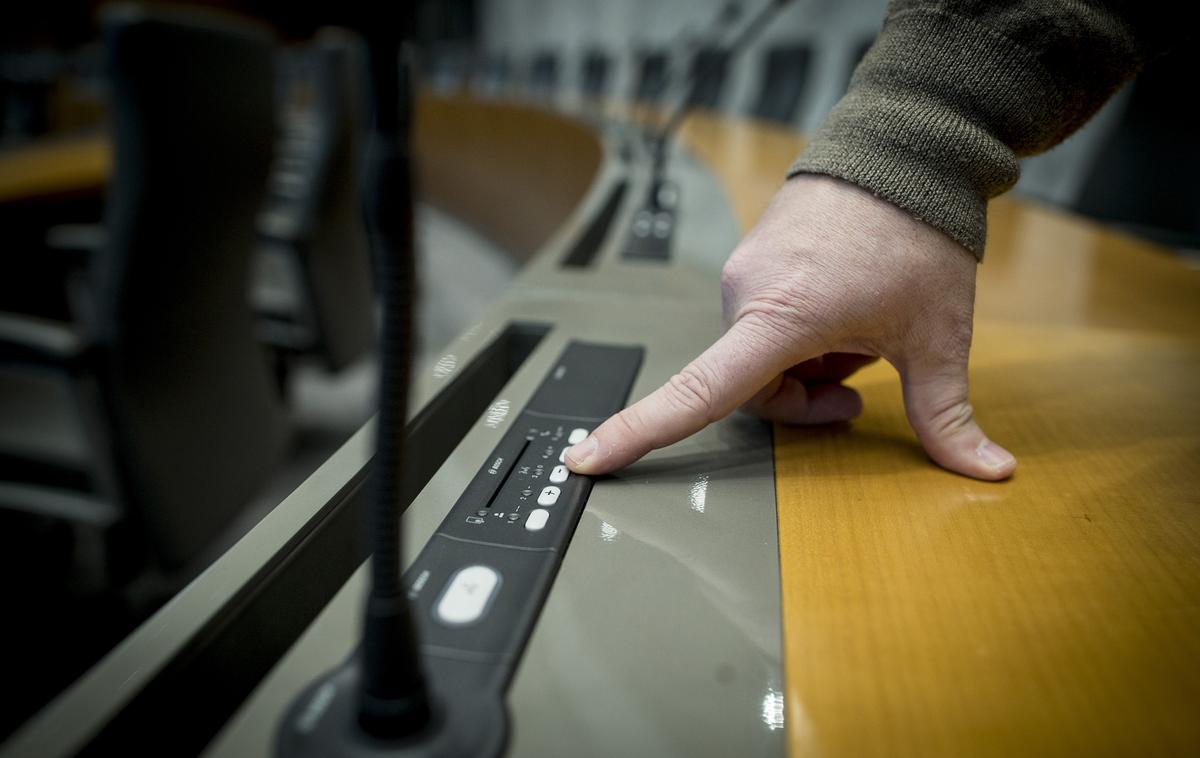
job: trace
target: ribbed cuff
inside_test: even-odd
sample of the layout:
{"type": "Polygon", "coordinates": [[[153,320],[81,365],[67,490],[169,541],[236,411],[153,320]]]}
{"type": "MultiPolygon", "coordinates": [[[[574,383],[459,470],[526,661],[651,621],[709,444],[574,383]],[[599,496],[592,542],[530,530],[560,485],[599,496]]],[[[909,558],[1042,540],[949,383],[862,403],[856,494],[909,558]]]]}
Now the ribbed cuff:
{"type": "Polygon", "coordinates": [[[1063,99],[1036,58],[1021,46],[968,18],[923,9],[899,12],[888,19],[877,41],[855,73],[848,94],[839,102],[787,174],[816,173],[838,177],[864,188],[946,233],[981,259],[985,248],[987,200],[1012,187],[1019,175],[1019,163],[1010,145],[1023,143],[1061,113],[1063,99]]]}

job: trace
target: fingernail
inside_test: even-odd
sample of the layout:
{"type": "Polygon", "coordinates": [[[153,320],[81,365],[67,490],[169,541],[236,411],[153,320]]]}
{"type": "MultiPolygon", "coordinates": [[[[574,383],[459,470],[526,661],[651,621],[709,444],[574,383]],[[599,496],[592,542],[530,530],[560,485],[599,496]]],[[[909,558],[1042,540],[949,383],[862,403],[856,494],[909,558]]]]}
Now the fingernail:
{"type": "Polygon", "coordinates": [[[566,451],[565,457],[572,466],[578,466],[584,464],[587,459],[591,457],[598,447],[597,441],[594,435],[589,435],[585,440],[573,446],[566,451]]]}
{"type": "Polygon", "coordinates": [[[1015,459],[1013,455],[1004,449],[989,440],[986,440],[977,447],[976,453],[986,466],[992,469],[1000,469],[1009,466],[1015,459]]]}

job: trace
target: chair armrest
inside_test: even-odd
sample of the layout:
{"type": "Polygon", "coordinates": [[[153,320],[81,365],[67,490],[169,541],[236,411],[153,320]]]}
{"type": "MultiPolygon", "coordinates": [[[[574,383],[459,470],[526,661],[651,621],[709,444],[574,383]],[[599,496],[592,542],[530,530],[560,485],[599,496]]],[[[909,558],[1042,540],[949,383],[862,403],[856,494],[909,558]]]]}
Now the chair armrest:
{"type": "Polygon", "coordinates": [[[108,239],[107,228],[102,224],[61,224],[48,228],[45,237],[46,246],[68,262],[71,267],[85,271],[89,266],[92,258],[107,245],[108,239]]]}
{"type": "Polygon", "coordinates": [[[266,242],[275,242],[289,244],[302,244],[311,238],[312,231],[311,224],[300,210],[288,204],[276,203],[261,212],[255,220],[259,237],[266,242]]]}
{"type": "Polygon", "coordinates": [[[0,312],[0,363],[17,363],[70,369],[87,361],[90,356],[92,344],[71,326],[45,319],[22,315],[0,312]]]}
{"type": "Polygon", "coordinates": [[[120,513],[111,503],[92,495],[36,485],[0,482],[0,509],[57,519],[101,529],[110,527],[119,519],[120,513]]]}
{"type": "Polygon", "coordinates": [[[85,254],[91,254],[102,249],[107,245],[108,239],[107,228],[102,224],[60,224],[50,227],[47,231],[45,237],[47,247],[60,251],[78,251],[85,254]]]}

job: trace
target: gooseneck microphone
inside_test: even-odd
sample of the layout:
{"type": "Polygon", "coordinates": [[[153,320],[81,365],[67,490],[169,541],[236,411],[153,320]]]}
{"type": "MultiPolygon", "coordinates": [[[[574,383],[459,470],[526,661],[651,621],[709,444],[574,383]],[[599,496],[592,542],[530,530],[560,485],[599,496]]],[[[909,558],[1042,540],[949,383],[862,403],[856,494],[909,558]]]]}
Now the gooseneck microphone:
{"type": "Polygon", "coordinates": [[[379,358],[381,365],[376,451],[371,474],[368,539],[371,552],[371,585],[366,605],[363,631],[361,688],[357,715],[362,729],[378,738],[404,737],[422,729],[430,719],[430,702],[420,666],[410,606],[401,584],[402,569],[400,504],[413,326],[414,254],[413,206],[409,146],[412,99],[408,77],[401,74],[399,41],[370,32],[367,41],[369,101],[374,107],[365,178],[365,212],[375,254],[382,314],[379,358]]]}
{"type": "MultiPolygon", "coordinates": [[[[364,210],[376,266],[383,312],[380,349],[381,377],[376,450],[369,478],[369,537],[373,561],[361,643],[345,661],[309,685],[286,710],[274,743],[277,756],[485,758],[502,754],[511,731],[506,694],[593,486],[591,478],[571,473],[562,461],[566,449],[590,433],[579,423],[606,418],[625,405],[642,360],[643,347],[570,341],[404,574],[401,529],[403,457],[413,327],[413,205],[409,137],[413,98],[399,38],[387,35],[408,27],[376,17],[361,26],[368,45],[369,94],[374,110],[364,176],[364,210]]],[[[371,4],[371,12],[386,15],[387,4],[371,4]]]]}
{"type": "Polygon", "coordinates": [[[737,22],[741,13],[741,5],[736,2],[726,2],[718,11],[700,33],[693,35],[687,26],[682,27],[665,46],[667,54],[667,69],[652,94],[652,100],[656,102],[669,91],[672,77],[671,62],[677,55],[674,51],[678,50],[680,55],[686,59],[701,49],[706,44],[718,39],[726,27],[737,22]]]}
{"type": "MultiPolygon", "coordinates": [[[[666,173],[670,144],[683,122],[693,109],[697,94],[717,72],[724,61],[732,61],[751,43],[760,36],[778,11],[788,4],[791,0],[769,0],[758,12],[717,54],[704,59],[690,72],[683,88],[683,95],[657,130],[647,138],[651,161],[650,178],[646,198],[642,206],[633,216],[633,226],[623,254],[625,258],[664,260],[669,258],[679,198],[678,186],[666,179],[666,173]]],[[[737,12],[722,11],[720,18],[737,18],[737,12]]]]}
{"type": "MultiPolygon", "coordinates": [[[[719,57],[713,56],[703,62],[690,76],[682,98],[654,136],[652,142],[655,176],[660,178],[665,167],[666,144],[678,130],[681,124],[692,109],[696,93],[714,76],[720,65],[719,57]]],[[[766,29],[776,13],[790,2],[790,0],[770,0],[722,50],[730,61],[735,58],[766,29]]]]}
{"type": "Polygon", "coordinates": [[[381,23],[365,29],[368,93],[373,112],[363,177],[364,212],[375,264],[382,315],[379,358],[381,366],[376,450],[370,475],[368,540],[371,551],[371,585],[366,601],[362,645],[348,661],[309,687],[286,713],[277,737],[276,752],[282,756],[462,755],[460,747],[448,746],[438,730],[438,714],[423,673],[411,606],[402,584],[401,500],[406,416],[413,336],[414,222],[409,137],[413,98],[406,64],[402,63],[400,25],[381,23]]]}

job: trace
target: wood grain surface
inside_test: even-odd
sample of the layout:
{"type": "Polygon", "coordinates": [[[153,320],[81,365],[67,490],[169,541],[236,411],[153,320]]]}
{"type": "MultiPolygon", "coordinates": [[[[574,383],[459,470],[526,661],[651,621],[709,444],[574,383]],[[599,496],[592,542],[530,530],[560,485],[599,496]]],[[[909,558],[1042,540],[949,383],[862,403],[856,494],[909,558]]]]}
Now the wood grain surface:
{"type": "MultiPolygon", "coordinates": [[[[1155,247],[1078,218],[1008,198],[992,203],[988,250],[980,272],[971,378],[973,404],[986,431],[1019,456],[1016,477],[1002,484],[979,483],[938,469],[927,460],[906,423],[896,373],[878,363],[851,380],[864,396],[865,414],[851,425],[817,429],[776,427],[776,467],[787,682],[785,702],[791,756],[1200,755],[1200,392],[1200,274],[1155,247]]],[[[720,174],[744,228],[753,224],[803,143],[799,136],[747,122],[700,117],[684,131],[688,144],[720,174]]]]}
{"type": "Polygon", "coordinates": [[[105,134],[94,132],[88,132],[70,136],[49,138],[24,145],[0,150],[0,202],[6,202],[99,191],[107,181],[112,168],[112,151],[105,134]]]}
{"type": "MultiPolygon", "coordinates": [[[[481,102],[461,96],[436,96],[425,93],[418,98],[414,129],[415,179],[420,198],[443,209],[478,230],[520,261],[525,261],[540,248],[584,198],[602,164],[604,153],[599,133],[580,121],[535,105],[496,101],[481,102]]],[[[105,133],[94,132],[43,139],[0,151],[0,202],[28,200],[102,190],[112,170],[112,148],[105,133]]]]}

